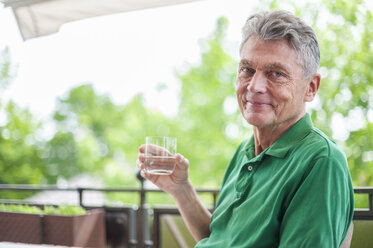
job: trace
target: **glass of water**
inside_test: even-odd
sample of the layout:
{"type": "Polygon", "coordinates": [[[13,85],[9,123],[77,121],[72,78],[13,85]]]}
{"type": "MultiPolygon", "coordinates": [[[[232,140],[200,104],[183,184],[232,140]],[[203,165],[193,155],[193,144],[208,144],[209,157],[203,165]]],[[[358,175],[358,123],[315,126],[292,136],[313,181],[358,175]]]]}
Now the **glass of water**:
{"type": "Polygon", "coordinates": [[[145,142],[145,161],[144,163],[145,167],[145,171],[150,174],[161,175],[168,175],[172,174],[175,168],[176,162],[176,154],[177,140],[175,137],[155,136],[147,136],[145,142]]]}

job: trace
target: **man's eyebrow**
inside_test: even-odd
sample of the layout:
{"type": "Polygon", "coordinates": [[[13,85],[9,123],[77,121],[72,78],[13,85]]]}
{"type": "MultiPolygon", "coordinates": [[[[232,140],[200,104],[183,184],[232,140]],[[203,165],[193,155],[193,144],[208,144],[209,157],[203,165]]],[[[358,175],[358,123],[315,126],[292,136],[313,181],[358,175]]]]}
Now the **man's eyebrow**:
{"type": "Polygon", "coordinates": [[[275,69],[280,70],[287,72],[289,72],[289,69],[284,65],[280,63],[274,62],[276,63],[273,63],[265,65],[265,68],[268,69],[273,69],[271,70],[275,69]]]}
{"type": "MultiPolygon", "coordinates": [[[[287,72],[289,72],[289,69],[283,64],[278,62],[274,62],[274,63],[267,64],[263,67],[266,69],[270,69],[273,70],[275,69],[280,70],[287,72]]],[[[240,66],[253,66],[254,63],[251,61],[246,59],[242,59],[239,63],[240,66]]]]}
{"type": "Polygon", "coordinates": [[[239,62],[239,66],[240,65],[252,66],[253,63],[251,61],[244,59],[243,59],[239,62]]]}

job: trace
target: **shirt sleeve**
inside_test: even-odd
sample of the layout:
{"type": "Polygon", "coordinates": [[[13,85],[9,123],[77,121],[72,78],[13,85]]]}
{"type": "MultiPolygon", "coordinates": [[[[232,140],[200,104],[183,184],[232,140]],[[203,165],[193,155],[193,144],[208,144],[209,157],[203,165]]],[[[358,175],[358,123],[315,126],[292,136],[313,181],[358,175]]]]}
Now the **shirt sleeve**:
{"type": "Polygon", "coordinates": [[[279,247],[287,248],[298,247],[317,247],[324,248],[339,247],[342,243],[346,235],[353,216],[354,201],[352,185],[347,165],[345,158],[323,157],[313,161],[312,168],[302,181],[285,211],[281,222],[279,247]]]}

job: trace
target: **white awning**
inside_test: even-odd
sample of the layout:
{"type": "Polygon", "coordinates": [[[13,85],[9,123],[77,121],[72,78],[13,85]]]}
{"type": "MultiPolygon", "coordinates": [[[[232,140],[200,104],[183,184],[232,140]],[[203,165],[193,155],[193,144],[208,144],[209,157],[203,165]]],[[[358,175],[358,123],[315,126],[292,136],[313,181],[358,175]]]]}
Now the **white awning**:
{"type": "Polygon", "coordinates": [[[0,0],[0,2],[3,2],[5,7],[11,7],[14,13],[22,36],[24,40],[50,34],[57,32],[62,24],[73,21],[99,16],[117,13],[144,9],[197,1],[199,0],[0,0]]]}

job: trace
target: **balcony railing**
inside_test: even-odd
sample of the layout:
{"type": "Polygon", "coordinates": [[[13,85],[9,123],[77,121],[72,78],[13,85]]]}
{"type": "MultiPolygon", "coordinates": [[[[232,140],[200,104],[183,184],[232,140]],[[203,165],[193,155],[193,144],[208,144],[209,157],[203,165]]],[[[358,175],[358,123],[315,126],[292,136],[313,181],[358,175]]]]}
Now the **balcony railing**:
{"type": "MultiPolygon", "coordinates": [[[[39,191],[64,192],[75,192],[76,202],[81,206],[87,209],[100,208],[105,209],[106,215],[106,219],[107,243],[109,247],[129,247],[133,248],[142,247],[152,247],[156,248],[161,247],[162,241],[161,242],[162,232],[161,223],[162,217],[167,225],[175,241],[179,247],[188,247],[185,240],[184,234],[180,232],[179,228],[167,216],[180,215],[176,207],[150,207],[146,204],[147,194],[157,192],[161,193],[162,191],[155,189],[144,189],[143,185],[139,188],[125,188],[121,187],[115,188],[66,187],[30,185],[0,185],[0,203],[11,204],[27,204],[33,206],[42,206],[46,204],[29,200],[22,200],[2,199],[2,192],[7,191],[14,191],[22,192],[31,191],[35,192],[39,191]],[[113,204],[106,204],[104,203],[100,205],[90,204],[85,201],[85,197],[89,192],[114,193],[136,194],[139,198],[139,203],[132,205],[124,205],[120,206],[113,204]]],[[[356,187],[354,190],[355,194],[368,194],[369,208],[363,209],[355,209],[354,216],[354,220],[373,220],[373,187],[356,187]]],[[[212,203],[210,211],[213,211],[216,206],[219,190],[215,189],[197,189],[198,194],[207,194],[211,196],[212,203]]]]}

